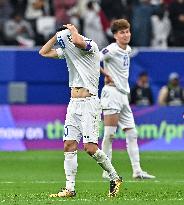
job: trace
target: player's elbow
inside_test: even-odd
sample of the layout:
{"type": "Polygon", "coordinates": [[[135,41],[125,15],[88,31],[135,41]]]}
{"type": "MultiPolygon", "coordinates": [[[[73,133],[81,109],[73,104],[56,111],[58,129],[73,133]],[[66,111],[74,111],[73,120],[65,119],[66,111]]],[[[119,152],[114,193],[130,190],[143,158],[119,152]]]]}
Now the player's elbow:
{"type": "Polygon", "coordinates": [[[44,50],[42,49],[39,50],[39,55],[43,56],[43,58],[46,54],[44,50]]]}

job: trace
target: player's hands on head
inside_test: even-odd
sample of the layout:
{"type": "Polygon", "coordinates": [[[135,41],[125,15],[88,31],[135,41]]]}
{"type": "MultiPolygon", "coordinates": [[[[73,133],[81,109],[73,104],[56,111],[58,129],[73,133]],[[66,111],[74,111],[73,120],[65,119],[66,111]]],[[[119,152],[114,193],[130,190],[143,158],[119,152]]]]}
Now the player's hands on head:
{"type": "Polygon", "coordinates": [[[65,24],[67,25],[62,25],[66,28],[69,29],[71,33],[76,32],[78,33],[78,31],[76,27],[74,25],[70,24],[65,24]]]}

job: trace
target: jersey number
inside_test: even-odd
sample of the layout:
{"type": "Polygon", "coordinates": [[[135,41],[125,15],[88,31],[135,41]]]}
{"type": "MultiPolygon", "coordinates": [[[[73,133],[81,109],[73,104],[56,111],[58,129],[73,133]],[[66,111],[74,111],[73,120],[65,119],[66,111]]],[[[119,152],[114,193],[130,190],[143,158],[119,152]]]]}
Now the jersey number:
{"type": "Polygon", "coordinates": [[[129,59],[127,55],[125,55],[124,58],[124,66],[128,66],[129,64],[129,59]]]}
{"type": "Polygon", "coordinates": [[[64,137],[67,137],[68,135],[68,127],[66,125],[64,128],[64,137]]]}
{"type": "Polygon", "coordinates": [[[60,47],[64,49],[65,48],[65,44],[62,38],[60,37],[58,38],[58,42],[60,46],[60,47]]]}

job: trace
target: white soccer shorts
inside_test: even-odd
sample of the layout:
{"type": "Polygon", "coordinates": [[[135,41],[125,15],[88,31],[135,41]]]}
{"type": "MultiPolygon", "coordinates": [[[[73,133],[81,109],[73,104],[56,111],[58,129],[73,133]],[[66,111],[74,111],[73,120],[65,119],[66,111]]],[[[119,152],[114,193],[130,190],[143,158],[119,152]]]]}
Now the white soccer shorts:
{"type": "Polygon", "coordinates": [[[102,90],[101,97],[101,103],[103,111],[104,116],[105,115],[120,114],[118,124],[121,129],[130,128],[134,128],[135,126],[135,124],[133,114],[129,104],[128,97],[128,95],[121,92],[115,87],[113,86],[105,85],[102,90]]]}
{"type": "Polygon", "coordinates": [[[63,141],[68,140],[76,140],[79,144],[79,142],[82,136],[83,138],[83,143],[87,143],[91,142],[94,143],[98,143],[99,131],[99,123],[101,119],[101,113],[102,111],[100,102],[99,98],[95,96],[90,96],[92,97],[80,98],[71,98],[71,99],[68,106],[67,111],[65,123],[64,129],[65,127],[65,132],[63,137],[63,141]]]}

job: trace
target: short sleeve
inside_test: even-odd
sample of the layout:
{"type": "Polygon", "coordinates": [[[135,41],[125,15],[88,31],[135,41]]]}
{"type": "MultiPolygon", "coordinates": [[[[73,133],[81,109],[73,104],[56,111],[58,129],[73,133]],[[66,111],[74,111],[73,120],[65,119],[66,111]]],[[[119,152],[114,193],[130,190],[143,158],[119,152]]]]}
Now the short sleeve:
{"type": "Polygon", "coordinates": [[[59,59],[61,59],[65,58],[63,50],[61,48],[57,48],[56,51],[59,59]]]}
{"type": "Polygon", "coordinates": [[[102,61],[107,60],[110,56],[109,57],[110,53],[109,50],[106,48],[105,48],[101,50],[100,55],[100,61],[102,61]]]}
{"type": "Polygon", "coordinates": [[[89,39],[84,39],[84,40],[86,43],[86,48],[82,50],[89,52],[95,52],[98,48],[96,44],[93,40],[89,39]]]}

